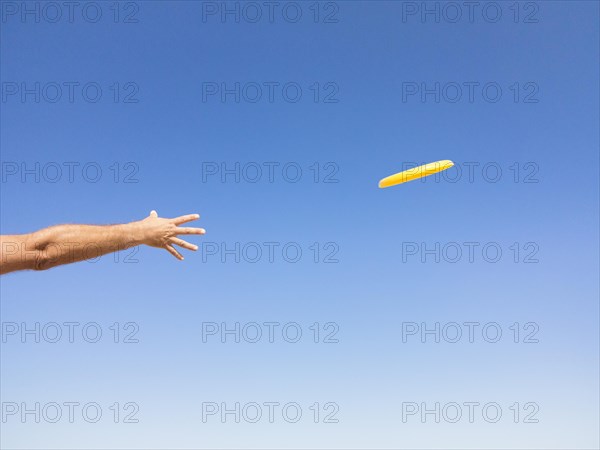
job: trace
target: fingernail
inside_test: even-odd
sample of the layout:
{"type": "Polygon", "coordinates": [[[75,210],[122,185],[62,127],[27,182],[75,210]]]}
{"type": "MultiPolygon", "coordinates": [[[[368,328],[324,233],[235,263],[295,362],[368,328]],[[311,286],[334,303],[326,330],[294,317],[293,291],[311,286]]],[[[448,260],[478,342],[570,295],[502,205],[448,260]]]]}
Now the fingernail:
{"type": "Polygon", "coordinates": [[[194,248],[193,248],[195,251],[198,250],[198,246],[194,246],[194,248]]]}

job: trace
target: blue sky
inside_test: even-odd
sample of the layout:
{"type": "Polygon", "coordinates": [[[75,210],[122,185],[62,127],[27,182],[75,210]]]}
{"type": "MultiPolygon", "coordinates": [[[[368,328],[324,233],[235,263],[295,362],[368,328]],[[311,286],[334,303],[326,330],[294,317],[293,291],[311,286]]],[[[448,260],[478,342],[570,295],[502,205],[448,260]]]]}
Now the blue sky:
{"type": "Polygon", "coordinates": [[[422,2],[284,2],[272,9],[259,2],[261,18],[255,22],[256,3],[224,2],[231,13],[223,16],[222,2],[121,2],[94,2],[84,10],[56,10],[44,3],[24,2],[32,13],[23,15],[23,3],[1,2],[1,234],[27,233],[56,223],[119,223],[142,219],[154,208],[165,218],[198,211],[207,235],[193,240],[201,249],[180,262],[163,250],[144,248],[40,273],[20,273],[2,277],[2,411],[17,403],[20,409],[1,424],[4,448],[598,448],[598,78],[598,4],[594,2],[488,2],[454,22],[454,6],[430,1],[426,7],[440,14],[422,16],[422,2]],[[104,415],[96,424],[83,419],[52,421],[19,413],[56,402],[98,403],[104,415]],[[457,165],[442,175],[380,191],[377,180],[411,165],[451,158],[457,165]],[[234,409],[250,411],[254,402],[262,406],[263,418],[255,423],[244,416],[202,416],[212,404],[234,409]],[[271,424],[264,403],[300,404],[302,419],[289,424],[279,410],[271,424]],[[479,411],[470,424],[464,403],[499,404],[503,417],[495,423],[479,411]],[[76,331],[72,344],[67,338],[69,321],[103,332],[95,344],[76,331]],[[440,410],[439,424],[432,415],[402,417],[412,403],[440,410]],[[461,404],[463,418],[455,423],[442,414],[461,404]],[[231,334],[221,343],[220,332],[240,324],[240,343],[231,334]],[[303,331],[298,343],[280,332],[286,326],[303,331]],[[254,344],[247,334],[259,323],[263,338],[254,344]],[[55,344],[50,334],[56,322],[64,335],[55,344]],[[420,331],[435,328],[438,322],[440,342],[420,331]],[[463,335],[456,343],[449,334],[457,322],[463,335]],[[272,344],[268,338],[269,322],[278,323],[272,344]],[[124,416],[135,409],[136,423],[123,423],[124,416]],[[473,343],[468,338],[469,322],[476,322],[473,343]],[[218,334],[202,336],[216,322],[218,334]],[[418,334],[402,336],[416,322],[418,334]],[[338,423],[324,421],[330,412],[338,423]]]}

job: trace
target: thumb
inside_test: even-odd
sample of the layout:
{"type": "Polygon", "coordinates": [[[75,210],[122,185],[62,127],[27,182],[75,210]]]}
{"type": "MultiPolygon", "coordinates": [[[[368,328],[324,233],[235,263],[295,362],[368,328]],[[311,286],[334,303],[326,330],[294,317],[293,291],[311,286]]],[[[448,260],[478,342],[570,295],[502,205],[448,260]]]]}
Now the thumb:
{"type": "Polygon", "coordinates": [[[157,212],[154,210],[153,209],[150,213],[150,217],[157,218],[158,216],[157,212]]]}

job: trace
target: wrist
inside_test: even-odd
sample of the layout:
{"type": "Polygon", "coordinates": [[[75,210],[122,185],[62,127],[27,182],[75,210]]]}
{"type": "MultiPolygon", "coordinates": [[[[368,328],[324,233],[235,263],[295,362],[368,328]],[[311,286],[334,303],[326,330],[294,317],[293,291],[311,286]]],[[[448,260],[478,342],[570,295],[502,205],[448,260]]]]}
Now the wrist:
{"type": "Polygon", "coordinates": [[[145,243],[146,239],[143,231],[143,227],[140,221],[128,223],[123,225],[126,239],[127,243],[129,247],[138,246],[145,243]]]}

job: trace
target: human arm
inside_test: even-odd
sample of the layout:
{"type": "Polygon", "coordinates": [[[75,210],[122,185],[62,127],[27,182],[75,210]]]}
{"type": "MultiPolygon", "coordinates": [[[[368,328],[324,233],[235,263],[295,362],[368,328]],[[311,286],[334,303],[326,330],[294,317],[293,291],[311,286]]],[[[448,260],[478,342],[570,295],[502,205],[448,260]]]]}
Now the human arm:
{"type": "Polygon", "coordinates": [[[149,216],[142,220],[125,224],[111,225],[76,225],[70,224],[53,226],[29,234],[0,236],[0,275],[19,270],[44,270],[60,265],[82,261],[143,244],[167,250],[177,258],[183,261],[183,256],[175,249],[173,244],[194,251],[199,247],[177,237],[181,235],[198,235],[205,234],[205,230],[201,228],[183,227],[179,225],[199,219],[197,213],[170,219],[158,217],[156,211],[152,211],[149,216]]]}

